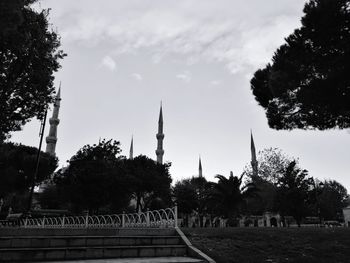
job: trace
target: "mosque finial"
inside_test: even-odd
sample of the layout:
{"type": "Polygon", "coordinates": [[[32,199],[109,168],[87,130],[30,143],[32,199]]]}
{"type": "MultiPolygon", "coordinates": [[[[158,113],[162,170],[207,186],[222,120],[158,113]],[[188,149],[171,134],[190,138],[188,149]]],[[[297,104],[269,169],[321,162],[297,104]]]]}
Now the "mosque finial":
{"type": "Polygon", "coordinates": [[[158,125],[158,133],[156,134],[157,142],[157,147],[156,151],[157,159],[157,163],[163,164],[163,157],[164,153],[163,146],[163,141],[164,137],[163,130],[163,118],[162,107],[162,103],[161,101],[160,109],[158,125]]]}

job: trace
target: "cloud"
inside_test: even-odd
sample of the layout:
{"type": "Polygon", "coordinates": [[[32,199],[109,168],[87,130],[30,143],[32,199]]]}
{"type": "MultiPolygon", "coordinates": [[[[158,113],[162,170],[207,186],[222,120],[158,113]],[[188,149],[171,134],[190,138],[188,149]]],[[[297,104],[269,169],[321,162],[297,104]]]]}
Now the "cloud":
{"type": "MultiPolygon", "coordinates": [[[[81,44],[90,47],[103,43],[108,43],[113,49],[113,54],[134,54],[138,52],[150,54],[150,60],[154,63],[158,63],[168,55],[183,55],[187,57],[187,64],[199,63],[203,61],[223,63],[232,74],[249,71],[253,68],[259,67],[269,62],[274,51],[295,28],[300,26],[300,19],[305,0],[290,0],[286,1],[274,0],[252,0],[248,1],[240,0],[220,0],[216,1],[206,0],[201,1],[189,0],[182,0],[166,2],[160,0],[148,1],[141,1],[131,0],[119,1],[105,0],[103,5],[96,5],[96,1],[88,0],[79,0],[75,1],[61,0],[59,5],[53,0],[46,4],[56,10],[60,20],[59,26],[63,42],[81,44]]],[[[107,60],[107,64],[113,68],[111,61],[107,60]]]]}
{"type": "Polygon", "coordinates": [[[132,73],[131,75],[134,79],[138,81],[142,81],[143,79],[142,75],[138,73],[132,73]]]}
{"type": "Polygon", "coordinates": [[[116,62],[109,56],[105,56],[102,60],[101,65],[105,67],[111,71],[115,71],[116,69],[116,62]]]}
{"type": "Polygon", "coordinates": [[[176,79],[177,78],[187,83],[191,81],[191,76],[189,72],[187,71],[176,75],[176,79]]]}
{"type": "Polygon", "coordinates": [[[221,81],[219,80],[212,80],[210,83],[211,85],[216,86],[220,85],[221,83],[221,81]]]}

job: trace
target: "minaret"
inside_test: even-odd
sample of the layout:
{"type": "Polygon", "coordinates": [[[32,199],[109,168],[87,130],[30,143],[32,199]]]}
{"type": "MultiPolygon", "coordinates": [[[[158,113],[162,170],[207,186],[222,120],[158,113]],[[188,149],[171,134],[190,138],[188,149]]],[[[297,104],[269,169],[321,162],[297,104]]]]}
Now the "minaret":
{"type": "Polygon", "coordinates": [[[199,157],[199,177],[203,177],[202,170],[201,157],[199,157]]]}
{"type": "Polygon", "coordinates": [[[46,138],[46,144],[47,142],[46,149],[46,153],[51,154],[49,155],[56,156],[55,151],[57,139],[57,127],[60,121],[58,118],[60,105],[61,97],[60,95],[61,91],[61,83],[55,99],[54,104],[53,112],[52,116],[49,120],[50,126],[49,134],[46,138]]]}
{"type": "Polygon", "coordinates": [[[164,153],[163,146],[163,141],[164,137],[163,130],[163,120],[162,109],[162,105],[161,103],[160,110],[158,125],[158,133],[156,134],[157,142],[157,148],[155,152],[156,152],[157,158],[157,163],[162,164],[163,164],[163,157],[164,153]]]}
{"type": "Polygon", "coordinates": [[[132,160],[133,158],[133,135],[131,141],[129,156],[129,159],[132,160]]]}
{"type": "Polygon", "coordinates": [[[253,176],[258,176],[258,162],[256,158],[256,151],[253,137],[252,130],[251,132],[251,163],[253,172],[253,176]]]}

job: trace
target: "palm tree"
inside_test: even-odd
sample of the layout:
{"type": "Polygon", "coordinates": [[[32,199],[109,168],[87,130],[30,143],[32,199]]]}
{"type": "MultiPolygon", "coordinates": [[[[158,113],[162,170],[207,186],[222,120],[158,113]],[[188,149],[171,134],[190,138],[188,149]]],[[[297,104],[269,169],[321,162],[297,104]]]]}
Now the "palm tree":
{"type": "Polygon", "coordinates": [[[278,194],[277,198],[279,211],[282,216],[287,215],[293,216],[297,223],[300,228],[302,218],[303,218],[307,215],[310,195],[310,190],[314,186],[313,178],[308,176],[308,171],[304,169],[304,170],[298,167],[296,161],[292,161],[286,168],[283,175],[280,179],[278,183],[278,194]]]}
{"type": "Polygon", "coordinates": [[[258,190],[253,183],[247,183],[242,188],[242,180],[245,173],[244,171],[240,177],[233,176],[232,170],[228,179],[222,175],[216,175],[215,178],[218,178],[218,182],[213,184],[211,196],[210,200],[213,208],[219,213],[229,219],[229,221],[234,220],[239,213],[242,206],[245,202],[247,198],[255,196],[258,190]]]}

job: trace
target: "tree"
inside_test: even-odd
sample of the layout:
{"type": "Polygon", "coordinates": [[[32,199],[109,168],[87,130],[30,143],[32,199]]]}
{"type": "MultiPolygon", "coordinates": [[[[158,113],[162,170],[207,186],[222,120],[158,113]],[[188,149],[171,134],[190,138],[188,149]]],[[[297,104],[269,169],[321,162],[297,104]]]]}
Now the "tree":
{"type": "Polygon", "coordinates": [[[148,208],[153,209],[159,208],[163,208],[170,203],[171,194],[170,190],[170,185],[172,181],[171,177],[169,173],[170,163],[160,164],[149,158],[143,155],[141,155],[130,160],[126,160],[126,169],[127,175],[130,179],[131,185],[131,191],[133,192],[133,196],[136,201],[136,210],[148,208]]]}
{"type": "Polygon", "coordinates": [[[173,193],[180,213],[190,214],[191,213],[195,210],[196,210],[198,206],[197,199],[197,194],[195,186],[191,183],[191,179],[185,179],[176,183],[173,189],[173,193]]]}
{"type": "MultiPolygon", "coordinates": [[[[288,165],[293,159],[285,154],[280,149],[276,148],[267,148],[258,152],[258,159],[257,157],[258,165],[258,174],[259,180],[263,180],[273,184],[277,184],[280,177],[282,177],[285,170],[288,165]]],[[[251,165],[246,165],[245,170],[246,174],[250,179],[254,179],[251,165]]]]}
{"type": "Polygon", "coordinates": [[[322,184],[321,192],[318,197],[319,208],[321,218],[328,220],[339,220],[342,214],[342,210],[346,205],[346,200],[348,196],[346,188],[338,182],[334,180],[325,180],[322,184]]]}
{"type": "Polygon", "coordinates": [[[278,202],[277,206],[280,213],[282,217],[289,215],[293,216],[297,223],[300,228],[301,220],[308,214],[309,196],[310,190],[312,189],[313,183],[313,178],[308,177],[308,171],[300,169],[295,161],[292,161],[287,167],[284,173],[283,177],[280,178],[278,183],[277,198],[278,202]]]}
{"type": "Polygon", "coordinates": [[[23,125],[29,120],[35,116],[41,119],[48,103],[50,103],[54,101],[53,73],[59,69],[60,65],[58,61],[66,55],[59,49],[60,45],[60,40],[56,32],[49,30],[48,16],[49,12],[45,10],[38,12],[30,6],[37,0],[4,0],[0,2],[0,142],[8,138],[11,131],[20,130],[23,125]]]}
{"type": "Polygon", "coordinates": [[[98,213],[100,208],[119,202],[117,205],[114,205],[115,209],[121,210],[129,205],[130,196],[128,178],[125,178],[125,170],[124,166],[125,160],[120,156],[116,157],[120,152],[120,142],[102,139],[98,144],[90,145],[86,145],[79,150],[69,161],[69,166],[57,173],[55,181],[58,186],[58,190],[67,197],[67,201],[74,205],[75,210],[87,209],[92,213],[98,213]]]}
{"type": "Polygon", "coordinates": [[[198,213],[200,225],[201,227],[203,222],[202,218],[208,211],[208,200],[212,185],[212,183],[210,183],[203,177],[193,177],[189,179],[185,179],[181,181],[176,183],[173,189],[173,193],[179,209],[179,212],[187,215],[193,213],[194,211],[198,213]]]}
{"type": "Polygon", "coordinates": [[[216,211],[227,218],[231,221],[235,220],[235,218],[239,213],[247,198],[251,197],[256,195],[257,189],[254,184],[250,183],[247,184],[242,187],[242,181],[244,173],[239,177],[233,176],[233,173],[231,171],[229,179],[222,175],[216,175],[218,182],[213,185],[213,189],[210,198],[211,203],[216,211]]]}
{"type": "MultiPolygon", "coordinates": [[[[11,199],[18,199],[18,196],[27,194],[32,182],[35,170],[37,153],[38,149],[34,147],[11,143],[1,143],[0,147],[0,199],[4,198],[8,205],[15,209],[21,210],[25,208],[20,205],[16,206],[16,202],[11,199]]],[[[57,158],[43,152],[41,152],[37,177],[34,184],[38,185],[52,174],[57,167],[57,158]]]]}
{"type": "Polygon", "coordinates": [[[63,197],[58,190],[58,189],[57,185],[50,183],[49,183],[43,187],[42,192],[38,195],[38,199],[40,204],[41,209],[58,209],[67,208],[63,197]]]}
{"type": "Polygon", "coordinates": [[[277,185],[280,179],[283,175],[285,170],[288,165],[293,159],[285,154],[280,149],[271,147],[258,152],[258,175],[254,176],[251,165],[246,165],[245,170],[248,177],[247,182],[253,183],[259,190],[255,196],[248,199],[247,202],[247,213],[258,215],[268,211],[277,211],[276,203],[277,193],[277,185]]]}
{"type": "Polygon", "coordinates": [[[350,15],[349,0],[310,0],[304,7],[304,15],[301,20],[302,24],[301,28],[295,30],[293,34],[286,38],[286,43],[279,48],[275,53],[272,60],[272,64],[268,64],[265,68],[256,71],[251,81],[251,88],[256,100],[266,111],[269,127],[276,129],[293,129],[298,128],[305,129],[314,128],[322,130],[332,128],[350,128],[350,122],[350,58],[350,15]]]}
{"type": "Polygon", "coordinates": [[[250,182],[254,184],[258,191],[254,196],[248,198],[247,200],[246,213],[256,215],[261,215],[266,212],[276,212],[277,210],[276,204],[277,194],[277,186],[269,181],[258,176],[253,176],[250,182]]]}

